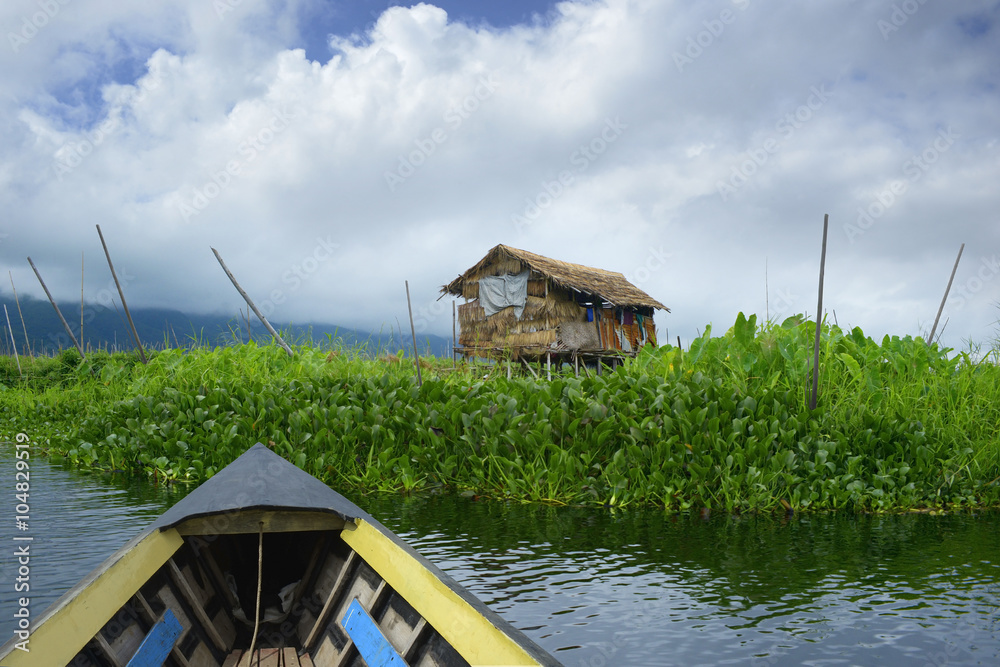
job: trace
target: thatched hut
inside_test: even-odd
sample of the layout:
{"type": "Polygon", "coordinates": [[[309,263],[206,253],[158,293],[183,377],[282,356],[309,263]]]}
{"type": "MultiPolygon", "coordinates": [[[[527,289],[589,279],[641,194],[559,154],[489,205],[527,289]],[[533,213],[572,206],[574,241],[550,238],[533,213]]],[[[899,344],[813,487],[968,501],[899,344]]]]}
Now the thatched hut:
{"type": "Polygon", "coordinates": [[[597,357],[633,355],[644,345],[657,345],[653,317],[656,308],[670,312],[667,307],[627,281],[623,274],[556,260],[504,245],[497,245],[480,261],[442,289],[443,293],[465,298],[465,303],[457,306],[460,329],[457,351],[467,357],[522,358],[581,356],[597,357]]]}

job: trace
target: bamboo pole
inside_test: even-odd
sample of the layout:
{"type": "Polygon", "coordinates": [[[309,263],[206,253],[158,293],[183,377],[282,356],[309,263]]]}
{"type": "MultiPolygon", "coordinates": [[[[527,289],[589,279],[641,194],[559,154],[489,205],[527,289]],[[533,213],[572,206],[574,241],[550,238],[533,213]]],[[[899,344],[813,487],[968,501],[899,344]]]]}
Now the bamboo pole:
{"type": "Polygon", "coordinates": [[[25,340],[25,344],[29,358],[33,358],[33,353],[27,332],[24,318],[20,307],[19,300],[12,277],[12,272],[9,270],[9,276],[12,288],[24,332],[25,340]]]}
{"type": "MultiPolygon", "coordinates": [[[[248,342],[252,343],[253,341],[251,330],[250,319],[250,310],[248,306],[248,310],[244,319],[246,324],[248,337],[248,342]]],[[[242,309],[240,309],[240,313],[242,317],[242,309]]]]}
{"type": "Polygon", "coordinates": [[[85,359],[85,354],[83,349],[61,312],[30,257],[27,259],[57,314],[66,331],[81,355],[81,360],[85,359]]]}
{"type": "Polygon", "coordinates": [[[822,242],[821,261],[819,277],[818,298],[816,331],[815,336],[812,392],[810,402],[810,410],[814,410],[817,404],[818,394],[819,368],[819,352],[821,336],[821,331],[823,307],[823,296],[826,252],[827,247],[828,227],[828,214],[825,214],[822,242]]]}
{"type": "Polygon", "coordinates": [[[221,266],[239,293],[244,299],[269,332],[286,352],[290,357],[295,355],[292,350],[278,333],[274,329],[240,285],[226,265],[218,252],[215,248],[211,249],[221,266]]]}
{"type": "Polygon", "coordinates": [[[456,302],[453,300],[453,344],[452,348],[453,368],[457,368],[457,311],[456,302]]]}
{"type": "Polygon", "coordinates": [[[5,303],[4,306],[5,315],[7,322],[7,328],[9,332],[17,365],[19,373],[19,377],[23,377],[23,373],[20,365],[19,358],[14,337],[13,331],[11,326],[8,311],[5,303]]]}
{"type": "Polygon", "coordinates": [[[100,225],[96,225],[97,230],[118,292],[123,304],[123,309],[129,324],[143,364],[148,363],[143,347],[124,297],[123,291],[114,268],[100,225]]]}
{"type": "Polygon", "coordinates": [[[416,367],[418,386],[422,386],[422,379],[416,343],[414,322],[412,314],[412,309],[410,297],[410,293],[408,285],[408,281],[405,281],[408,308],[411,327],[411,333],[412,345],[414,353],[414,360],[416,367]]]}
{"type": "Polygon", "coordinates": [[[84,339],[83,333],[84,331],[84,253],[81,251],[81,280],[80,323],[80,335],[81,343],[84,339]]]}
{"type": "Polygon", "coordinates": [[[933,341],[936,330],[953,282],[965,245],[965,243],[962,243],[952,271],[943,297],[941,302],[930,333],[927,338],[926,342],[929,346],[933,341]]]}
{"type": "MultiPolygon", "coordinates": [[[[118,310],[116,302],[114,302],[112,297],[111,301],[112,305],[116,312],[119,317],[119,319],[125,329],[128,330],[128,324],[127,322],[119,310],[118,310]]],[[[114,332],[117,333],[117,331],[114,332]]]]}
{"type": "Polygon", "coordinates": [[[937,336],[937,341],[940,345],[940,339],[943,335],[943,334],[946,329],[947,325],[950,321],[950,317],[948,318],[947,318],[942,326],[941,331],[937,336]]]}

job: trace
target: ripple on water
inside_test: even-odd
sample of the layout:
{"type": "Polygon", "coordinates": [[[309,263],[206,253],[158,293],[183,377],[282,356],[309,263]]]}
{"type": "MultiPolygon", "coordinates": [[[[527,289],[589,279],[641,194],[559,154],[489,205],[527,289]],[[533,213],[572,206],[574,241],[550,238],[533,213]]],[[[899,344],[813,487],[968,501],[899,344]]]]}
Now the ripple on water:
{"type": "MultiPolygon", "coordinates": [[[[356,498],[356,502],[567,665],[847,665],[1000,664],[1000,515],[854,517],[831,515],[791,519],[666,516],[662,512],[540,507],[478,501],[453,496],[375,496],[356,498]]],[[[76,474],[32,461],[32,532],[39,557],[31,572],[42,594],[33,601],[36,614],[176,500],[145,485],[76,474]]],[[[12,593],[0,581],[0,602],[8,602],[12,593]]],[[[10,526],[0,522],[4,544],[10,544],[10,526]]],[[[9,455],[4,457],[5,479],[12,479],[9,455]]],[[[5,579],[9,579],[9,550],[5,550],[5,579]]],[[[6,635],[12,625],[3,620],[0,626],[6,635]]]]}
{"type": "Polygon", "coordinates": [[[770,665],[927,664],[993,664],[1000,655],[1000,571],[992,560],[1000,550],[1000,516],[810,517],[801,521],[719,517],[708,522],[654,512],[616,513],[597,510],[534,508],[460,499],[404,499],[384,496],[370,510],[478,596],[569,665],[690,665],[751,664],[770,665]],[[447,536],[442,546],[428,536],[447,536]]]}

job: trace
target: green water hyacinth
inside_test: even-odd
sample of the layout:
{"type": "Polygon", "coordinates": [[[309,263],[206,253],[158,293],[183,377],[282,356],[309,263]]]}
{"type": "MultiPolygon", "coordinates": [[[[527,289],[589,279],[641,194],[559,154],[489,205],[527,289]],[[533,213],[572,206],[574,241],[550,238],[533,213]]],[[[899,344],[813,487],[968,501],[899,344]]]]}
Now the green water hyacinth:
{"type": "Polygon", "coordinates": [[[713,336],[710,327],[685,350],[669,347],[646,349],[613,372],[555,375],[551,381],[530,375],[509,379],[489,367],[436,362],[418,386],[412,364],[380,361],[350,351],[299,346],[291,359],[276,345],[159,351],[145,367],[122,355],[99,357],[63,366],[50,380],[19,381],[7,371],[1,396],[4,430],[33,431],[51,454],[79,467],[145,474],[160,480],[195,482],[207,479],[258,440],[332,486],[363,491],[450,491],[523,501],[614,506],[647,505],[673,510],[709,508],[728,512],[829,510],[888,511],[1000,505],[1000,372],[994,352],[979,358],[926,344],[919,338],[887,336],[879,343],[861,333],[823,325],[821,340],[819,408],[807,409],[815,325],[800,318],[762,325],[742,314],[723,336],[713,336]]]}

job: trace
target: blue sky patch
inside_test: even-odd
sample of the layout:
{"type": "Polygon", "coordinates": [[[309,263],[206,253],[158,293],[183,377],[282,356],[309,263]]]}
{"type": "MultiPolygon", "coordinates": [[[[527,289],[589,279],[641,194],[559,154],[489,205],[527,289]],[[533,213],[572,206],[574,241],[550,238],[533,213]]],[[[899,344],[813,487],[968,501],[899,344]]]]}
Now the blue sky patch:
{"type": "MultiPolygon", "coordinates": [[[[309,8],[309,12],[300,16],[300,32],[303,43],[291,46],[305,49],[308,59],[326,63],[334,54],[329,45],[329,36],[347,37],[353,34],[363,34],[369,30],[385,10],[393,6],[410,6],[411,3],[404,3],[393,0],[361,0],[350,2],[341,1],[325,3],[309,8]]],[[[556,3],[550,0],[510,0],[506,2],[471,2],[467,0],[438,0],[430,3],[445,10],[451,21],[461,21],[474,26],[486,23],[496,28],[505,28],[515,25],[532,23],[536,15],[544,20],[556,3]]]]}

